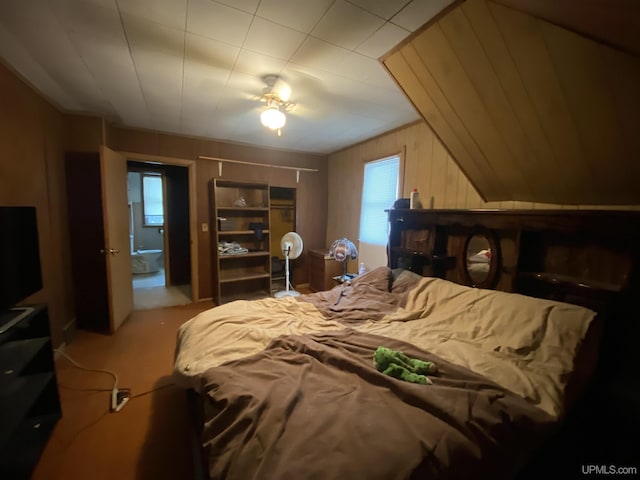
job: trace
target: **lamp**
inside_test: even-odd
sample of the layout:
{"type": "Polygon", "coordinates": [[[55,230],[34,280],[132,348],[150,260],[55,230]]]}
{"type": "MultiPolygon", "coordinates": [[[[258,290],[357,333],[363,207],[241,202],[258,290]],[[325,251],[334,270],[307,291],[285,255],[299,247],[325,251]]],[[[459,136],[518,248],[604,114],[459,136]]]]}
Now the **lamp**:
{"type": "Polygon", "coordinates": [[[262,125],[272,130],[277,130],[278,136],[281,136],[281,129],[286,123],[286,116],[279,108],[277,101],[274,99],[267,99],[267,109],[260,114],[260,118],[262,125]]]}
{"type": "Polygon", "coordinates": [[[260,113],[260,118],[262,125],[272,130],[276,131],[279,137],[282,133],[281,129],[286,123],[286,117],[285,113],[291,110],[296,104],[290,101],[291,89],[288,84],[276,75],[265,75],[262,80],[268,85],[263,89],[263,93],[259,100],[266,104],[266,109],[260,113]]]}
{"type": "Polygon", "coordinates": [[[339,239],[334,241],[331,246],[329,251],[329,255],[339,262],[343,263],[343,276],[338,280],[342,283],[351,280],[351,277],[347,276],[346,269],[347,271],[347,260],[350,259],[354,260],[358,257],[358,253],[357,249],[353,243],[345,237],[339,239]]]}

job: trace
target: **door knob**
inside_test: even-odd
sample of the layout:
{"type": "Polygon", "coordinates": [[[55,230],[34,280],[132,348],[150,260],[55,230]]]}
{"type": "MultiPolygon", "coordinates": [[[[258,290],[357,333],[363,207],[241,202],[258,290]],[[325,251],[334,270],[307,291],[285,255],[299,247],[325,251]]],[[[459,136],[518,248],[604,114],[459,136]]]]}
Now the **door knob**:
{"type": "Polygon", "coordinates": [[[119,249],[112,249],[104,250],[106,249],[101,249],[100,252],[102,254],[108,254],[115,255],[119,253],[119,249]]]}

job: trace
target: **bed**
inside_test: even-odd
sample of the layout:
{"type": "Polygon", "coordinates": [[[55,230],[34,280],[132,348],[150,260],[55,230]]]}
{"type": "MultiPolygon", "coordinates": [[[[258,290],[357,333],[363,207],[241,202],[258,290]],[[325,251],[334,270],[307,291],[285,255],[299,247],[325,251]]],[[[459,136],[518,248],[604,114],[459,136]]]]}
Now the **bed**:
{"type": "Polygon", "coordinates": [[[390,210],[389,263],[328,291],[292,297],[230,302],[201,313],[180,327],[174,365],[174,380],[185,388],[192,402],[200,479],[388,479],[539,478],[552,470],[559,475],[577,476],[581,466],[638,460],[636,451],[620,432],[633,432],[638,424],[634,406],[621,400],[620,392],[634,390],[634,340],[638,328],[631,312],[638,293],[637,265],[640,215],[627,212],[538,212],[390,210]],[[424,384],[381,368],[373,359],[381,347],[416,362],[432,362],[436,371],[423,372],[424,384]],[[488,261],[472,262],[479,235],[487,241],[488,261]],[[472,264],[481,262],[489,268],[478,282],[472,264]]]}
{"type": "Polygon", "coordinates": [[[513,478],[563,417],[572,400],[586,386],[595,364],[577,360],[594,325],[595,312],[584,307],[508,293],[467,287],[443,279],[423,277],[409,271],[381,267],[329,291],[295,297],[232,302],[199,314],[180,328],[174,373],[176,381],[202,395],[204,422],[202,437],[209,479],[287,478],[298,479],[365,478],[369,479],[424,478],[513,478]],[[432,362],[438,367],[428,386],[397,379],[376,369],[372,356],[380,345],[413,358],[432,362]]]}

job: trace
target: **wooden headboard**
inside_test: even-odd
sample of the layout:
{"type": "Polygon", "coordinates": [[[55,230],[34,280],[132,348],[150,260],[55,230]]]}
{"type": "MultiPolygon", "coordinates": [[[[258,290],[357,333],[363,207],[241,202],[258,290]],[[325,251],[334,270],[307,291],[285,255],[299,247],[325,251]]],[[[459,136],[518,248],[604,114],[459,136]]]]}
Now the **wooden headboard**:
{"type": "Polygon", "coordinates": [[[394,268],[406,268],[422,275],[441,277],[462,284],[475,285],[464,268],[467,261],[466,247],[474,235],[484,236],[492,243],[490,279],[477,286],[582,304],[598,310],[607,307],[611,300],[620,301],[634,292],[638,293],[638,282],[635,274],[640,248],[640,212],[630,211],[494,210],[423,210],[389,209],[390,232],[388,248],[389,267],[394,268]]]}

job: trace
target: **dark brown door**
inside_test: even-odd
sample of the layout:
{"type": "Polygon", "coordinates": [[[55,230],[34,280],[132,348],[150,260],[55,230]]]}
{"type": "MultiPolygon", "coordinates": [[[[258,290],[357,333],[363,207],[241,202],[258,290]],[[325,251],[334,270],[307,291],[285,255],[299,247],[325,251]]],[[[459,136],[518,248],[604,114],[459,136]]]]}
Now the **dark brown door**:
{"type": "Polygon", "coordinates": [[[76,319],[78,328],[114,332],[132,310],[132,293],[130,259],[128,239],[128,214],[126,192],[126,159],[104,147],[101,153],[67,153],[65,169],[66,173],[69,226],[76,319]]]}

